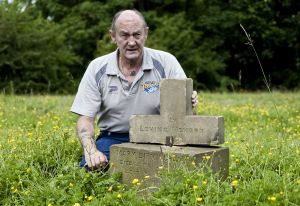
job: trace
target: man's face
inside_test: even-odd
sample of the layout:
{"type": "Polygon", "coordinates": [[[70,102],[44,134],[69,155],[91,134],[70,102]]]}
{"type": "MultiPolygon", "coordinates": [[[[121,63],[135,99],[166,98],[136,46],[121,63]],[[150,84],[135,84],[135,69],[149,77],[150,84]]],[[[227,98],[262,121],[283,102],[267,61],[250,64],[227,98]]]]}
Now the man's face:
{"type": "Polygon", "coordinates": [[[143,49],[147,36],[148,28],[145,28],[144,24],[140,17],[133,12],[129,13],[123,12],[119,17],[116,22],[115,28],[115,32],[111,32],[111,36],[112,40],[116,43],[119,49],[120,55],[121,58],[128,61],[133,62],[137,61],[141,59],[143,54],[143,49]]]}

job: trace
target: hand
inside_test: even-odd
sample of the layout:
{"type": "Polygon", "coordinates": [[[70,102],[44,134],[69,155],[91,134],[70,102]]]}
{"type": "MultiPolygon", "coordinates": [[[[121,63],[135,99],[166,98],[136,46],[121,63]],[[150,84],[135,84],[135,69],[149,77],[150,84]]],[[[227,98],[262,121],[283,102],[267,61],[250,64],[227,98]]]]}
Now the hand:
{"type": "Polygon", "coordinates": [[[85,149],[85,158],[87,165],[90,170],[95,170],[103,168],[106,166],[107,166],[108,162],[106,155],[105,155],[101,152],[97,150],[93,151],[94,152],[88,153],[85,149]]]}
{"type": "Polygon", "coordinates": [[[193,91],[192,96],[192,107],[195,108],[198,104],[198,98],[197,91],[193,91]]]}

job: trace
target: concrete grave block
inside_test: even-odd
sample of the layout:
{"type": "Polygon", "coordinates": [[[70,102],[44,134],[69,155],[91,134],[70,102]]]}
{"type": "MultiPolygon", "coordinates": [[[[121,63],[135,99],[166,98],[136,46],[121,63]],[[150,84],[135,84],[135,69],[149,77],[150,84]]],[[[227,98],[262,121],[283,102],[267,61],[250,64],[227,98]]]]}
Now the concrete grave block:
{"type": "Polygon", "coordinates": [[[193,111],[191,102],[191,98],[193,89],[192,84],[192,79],[166,79],[161,81],[160,86],[160,115],[132,115],[129,122],[130,126],[130,142],[143,143],[153,143],[177,145],[216,145],[224,143],[224,118],[220,116],[201,116],[193,115],[193,111]]]}
{"type": "Polygon", "coordinates": [[[198,166],[204,165],[204,161],[211,168],[214,173],[218,173],[223,180],[228,176],[229,160],[229,149],[224,147],[198,147],[176,146],[171,147],[162,145],[148,144],[124,143],[122,144],[112,145],[110,149],[111,153],[110,161],[111,165],[110,170],[111,173],[122,173],[122,182],[126,184],[131,184],[132,180],[137,178],[141,181],[146,176],[150,176],[150,179],[144,181],[144,186],[148,187],[151,186],[159,186],[159,179],[157,176],[160,165],[165,167],[170,166],[170,168],[178,166],[176,165],[168,165],[169,161],[168,161],[171,156],[180,157],[187,157],[185,163],[191,167],[193,160],[198,166]],[[208,159],[203,157],[209,157],[209,161],[208,159]]]}

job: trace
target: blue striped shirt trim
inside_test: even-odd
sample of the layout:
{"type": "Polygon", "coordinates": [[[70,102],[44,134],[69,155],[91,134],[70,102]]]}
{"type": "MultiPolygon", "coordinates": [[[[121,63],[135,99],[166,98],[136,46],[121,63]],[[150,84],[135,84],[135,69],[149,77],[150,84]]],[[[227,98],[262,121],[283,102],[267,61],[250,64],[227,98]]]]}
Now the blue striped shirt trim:
{"type": "Polygon", "coordinates": [[[96,74],[96,75],[95,79],[98,86],[100,86],[102,76],[105,74],[107,65],[106,63],[96,74]]]}
{"type": "Polygon", "coordinates": [[[152,59],[154,67],[159,73],[162,78],[166,78],[166,76],[164,68],[161,63],[157,60],[153,58],[152,59]]]}

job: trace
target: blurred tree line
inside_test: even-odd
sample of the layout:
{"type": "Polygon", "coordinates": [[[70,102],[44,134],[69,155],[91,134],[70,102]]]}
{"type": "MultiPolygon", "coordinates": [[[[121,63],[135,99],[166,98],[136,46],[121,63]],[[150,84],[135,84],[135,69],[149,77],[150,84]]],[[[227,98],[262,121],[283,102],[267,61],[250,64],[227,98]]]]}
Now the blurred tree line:
{"type": "Polygon", "coordinates": [[[136,8],[144,14],[150,29],[149,36],[146,46],[171,52],[178,58],[188,76],[194,79],[194,86],[199,90],[223,91],[262,90],[266,89],[258,62],[252,50],[247,43],[247,39],[239,24],[242,24],[251,36],[263,66],[268,81],[272,89],[300,89],[300,1],[296,0],[150,0],[58,0],[14,0],[11,4],[6,1],[0,0],[0,90],[5,92],[26,93],[72,93],[76,91],[79,82],[89,62],[94,58],[117,49],[111,42],[108,32],[113,15],[119,10],[129,8],[136,8]]]}

